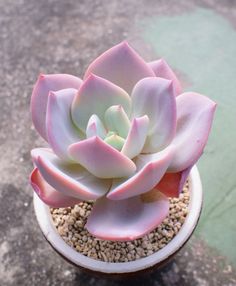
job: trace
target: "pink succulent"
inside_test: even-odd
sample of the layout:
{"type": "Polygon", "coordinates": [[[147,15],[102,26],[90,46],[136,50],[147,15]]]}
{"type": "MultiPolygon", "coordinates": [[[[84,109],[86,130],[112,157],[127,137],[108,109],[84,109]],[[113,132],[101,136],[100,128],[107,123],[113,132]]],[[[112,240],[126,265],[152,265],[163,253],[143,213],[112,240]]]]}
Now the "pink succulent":
{"type": "Polygon", "coordinates": [[[169,207],[168,197],[177,197],[181,190],[192,167],[200,157],[206,144],[211,127],[216,104],[205,96],[191,92],[181,93],[181,86],[174,73],[164,60],[146,63],[125,41],[105,52],[90,65],[85,74],[83,81],[75,76],[64,74],[40,75],[33,91],[31,103],[32,120],[37,131],[49,144],[51,149],[45,148],[32,149],[32,156],[35,167],[31,175],[31,184],[38,195],[47,205],[54,207],[68,207],[83,201],[96,201],[86,224],[88,231],[99,238],[113,240],[130,240],[140,237],[154,229],[168,215],[169,207]]]}

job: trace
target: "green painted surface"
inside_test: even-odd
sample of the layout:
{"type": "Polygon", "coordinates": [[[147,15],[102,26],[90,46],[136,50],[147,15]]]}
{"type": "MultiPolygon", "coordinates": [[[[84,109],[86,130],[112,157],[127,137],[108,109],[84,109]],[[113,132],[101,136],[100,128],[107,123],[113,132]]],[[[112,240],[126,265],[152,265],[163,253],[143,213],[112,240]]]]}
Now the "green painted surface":
{"type": "Polygon", "coordinates": [[[198,164],[202,179],[205,197],[203,213],[198,229],[198,233],[206,240],[208,244],[219,249],[222,253],[226,255],[236,264],[236,249],[235,245],[236,233],[236,32],[229,22],[220,15],[211,10],[199,8],[191,12],[175,16],[165,16],[157,18],[146,19],[142,24],[143,34],[145,41],[151,45],[158,56],[165,58],[172,67],[183,74],[183,78],[188,80],[189,86],[186,90],[193,90],[208,96],[218,103],[213,129],[203,156],[198,164]]]}

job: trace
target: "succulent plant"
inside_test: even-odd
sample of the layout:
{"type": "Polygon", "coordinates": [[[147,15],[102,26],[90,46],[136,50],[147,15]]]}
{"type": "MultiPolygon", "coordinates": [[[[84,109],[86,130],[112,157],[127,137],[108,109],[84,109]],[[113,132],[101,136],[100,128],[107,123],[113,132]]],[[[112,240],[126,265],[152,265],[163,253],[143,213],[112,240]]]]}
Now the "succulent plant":
{"type": "Polygon", "coordinates": [[[200,157],[206,144],[211,127],[216,104],[205,96],[192,92],[181,93],[181,84],[174,73],[165,61],[161,59],[147,64],[126,42],[122,42],[102,54],[88,67],[83,80],[69,74],[40,75],[34,87],[31,102],[32,120],[37,131],[49,144],[51,148],[35,148],[31,153],[35,167],[30,177],[31,185],[42,201],[52,207],[63,207],[72,206],[82,201],[95,201],[85,227],[90,233],[102,239],[115,240],[131,240],[142,236],[157,227],[169,213],[169,197],[178,197],[192,167],[200,157]]]}

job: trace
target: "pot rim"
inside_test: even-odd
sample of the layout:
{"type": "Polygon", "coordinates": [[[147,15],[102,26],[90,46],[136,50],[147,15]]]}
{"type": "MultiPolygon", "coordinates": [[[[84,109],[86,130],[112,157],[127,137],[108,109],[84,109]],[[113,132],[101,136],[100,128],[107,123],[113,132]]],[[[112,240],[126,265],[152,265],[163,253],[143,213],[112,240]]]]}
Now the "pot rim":
{"type": "Polygon", "coordinates": [[[120,274],[136,272],[153,267],[158,264],[161,264],[178,251],[187,241],[192,234],[197,224],[201,212],[203,195],[202,190],[202,186],[200,176],[196,164],[191,170],[189,177],[189,187],[190,193],[189,212],[184,223],[175,237],[164,247],[153,254],[143,258],[134,261],[124,262],[105,262],[88,257],[81,254],[71,247],[62,239],[53,223],[52,217],[50,213],[50,208],[42,201],[40,199],[36,193],[34,193],[34,209],[40,228],[47,240],[55,250],[70,262],[80,267],[93,271],[108,274],[120,274]]]}

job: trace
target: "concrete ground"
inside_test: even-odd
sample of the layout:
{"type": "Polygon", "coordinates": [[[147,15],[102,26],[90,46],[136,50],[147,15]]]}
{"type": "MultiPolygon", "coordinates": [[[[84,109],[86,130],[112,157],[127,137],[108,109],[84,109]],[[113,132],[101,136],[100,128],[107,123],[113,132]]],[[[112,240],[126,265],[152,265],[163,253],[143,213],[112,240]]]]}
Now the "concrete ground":
{"type": "Polygon", "coordinates": [[[236,1],[201,0],[197,1],[131,0],[82,0],[78,1],[68,0],[17,0],[0,0],[0,163],[0,286],[31,285],[94,285],[98,286],[117,285],[181,285],[186,286],[205,285],[236,286],[236,256],[235,243],[236,225],[235,221],[236,197],[234,166],[236,157],[235,130],[236,51],[236,1]],[[196,234],[173,261],[160,271],[147,276],[128,280],[108,280],[91,276],[81,272],[66,262],[53,251],[42,236],[35,219],[32,202],[32,191],[28,183],[28,177],[32,167],[30,152],[32,148],[46,145],[33,129],[29,113],[29,104],[32,87],[39,73],[70,73],[81,77],[89,63],[103,51],[124,39],[128,40],[147,61],[162,56],[172,65],[184,83],[185,89],[192,89],[206,94],[218,102],[218,110],[213,131],[204,155],[199,165],[205,192],[205,204],[203,213],[196,234]]]}

